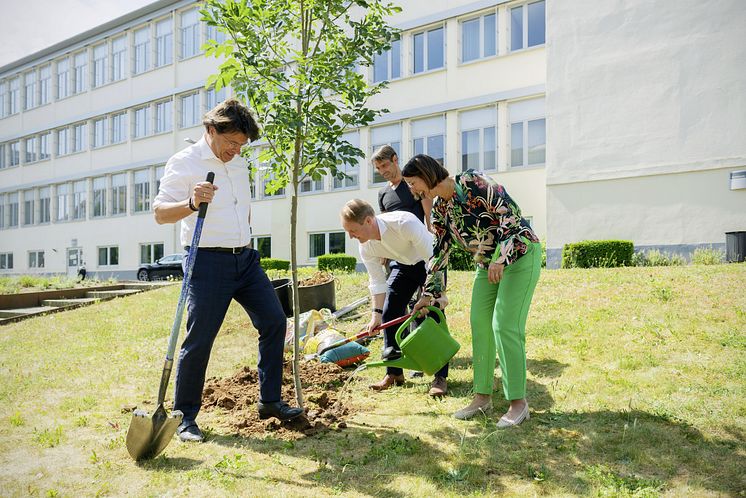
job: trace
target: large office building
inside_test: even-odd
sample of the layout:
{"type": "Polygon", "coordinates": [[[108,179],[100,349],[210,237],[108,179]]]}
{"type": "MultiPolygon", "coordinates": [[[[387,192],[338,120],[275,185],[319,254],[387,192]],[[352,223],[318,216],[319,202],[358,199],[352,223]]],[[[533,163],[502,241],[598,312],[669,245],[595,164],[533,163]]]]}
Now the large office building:
{"type": "MultiPolygon", "coordinates": [[[[215,72],[219,61],[205,57],[200,48],[206,40],[223,36],[200,22],[196,2],[162,0],[0,68],[0,274],[75,273],[83,263],[89,273],[102,277],[133,278],[138,265],[181,250],[177,225],[156,225],[151,207],[168,157],[202,135],[201,118],[205,111],[232,94],[230,89],[218,91],[204,88],[207,77],[215,72]]],[[[389,87],[369,103],[373,107],[390,109],[369,127],[347,131],[347,139],[369,155],[378,145],[391,144],[398,150],[401,163],[420,152],[442,159],[453,173],[469,168],[485,171],[507,187],[541,237],[547,233],[545,157],[545,84],[546,78],[545,1],[467,0],[407,0],[390,23],[401,30],[401,39],[363,71],[372,83],[389,80],[389,87]]],[[[377,192],[384,184],[367,159],[346,167],[349,178],[305,181],[299,198],[298,243],[299,264],[312,265],[320,254],[344,251],[357,256],[357,245],[342,232],[337,213],[346,200],[360,197],[375,204],[377,192]]],[[[289,211],[291,198],[281,190],[270,195],[265,188],[268,181],[261,173],[254,175],[252,217],[254,244],[264,256],[290,259],[289,211]]]]}

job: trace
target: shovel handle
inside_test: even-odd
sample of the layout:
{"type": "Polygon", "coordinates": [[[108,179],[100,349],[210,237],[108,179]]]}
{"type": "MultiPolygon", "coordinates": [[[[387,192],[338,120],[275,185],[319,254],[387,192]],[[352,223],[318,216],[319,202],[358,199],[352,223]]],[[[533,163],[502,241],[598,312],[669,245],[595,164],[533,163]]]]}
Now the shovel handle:
{"type": "MultiPolygon", "coordinates": [[[[319,356],[330,350],[351,342],[373,335],[366,330],[354,336],[337,341],[319,351],[319,356]]],[[[381,324],[375,327],[372,332],[375,332],[396,325],[410,318],[412,314],[411,313],[381,324]]]]}

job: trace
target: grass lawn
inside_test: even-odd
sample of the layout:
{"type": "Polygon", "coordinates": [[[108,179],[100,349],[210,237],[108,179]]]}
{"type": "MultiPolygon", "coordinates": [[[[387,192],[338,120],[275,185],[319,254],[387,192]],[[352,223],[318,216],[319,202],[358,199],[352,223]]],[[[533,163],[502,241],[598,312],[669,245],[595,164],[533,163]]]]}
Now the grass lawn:
{"type": "MultiPolygon", "coordinates": [[[[479,495],[738,496],[746,495],[746,264],[728,265],[547,271],[542,274],[529,317],[527,334],[528,390],[532,419],[512,430],[498,431],[495,423],[506,407],[496,369],[495,414],[463,423],[450,415],[469,402],[472,375],[469,325],[470,273],[450,272],[449,326],[463,347],[452,363],[449,396],[439,402],[426,397],[429,378],[412,380],[403,387],[373,394],[365,385],[384,374],[379,368],[363,371],[347,393],[347,404],[357,410],[345,429],[293,442],[233,436],[221,423],[220,412],[202,413],[199,419],[209,438],[201,445],[185,445],[174,439],[161,457],[138,466],[129,458],[124,443],[131,416],[122,409],[155,400],[160,371],[179,290],[177,286],[0,327],[0,496],[89,496],[93,495],[174,496],[475,496],[479,495]]],[[[214,348],[208,376],[229,376],[241,365],[256,366],[256,336],[241,308],[233,305],[214,348]]],[[[336,302],[341,305],[367,293],[365,274],[342,276],[336,302]]],[[[365,320],[342,327],[355,333],[365,320]]],[[[381,343],[371,345],[377,357],[381,343]]]]}

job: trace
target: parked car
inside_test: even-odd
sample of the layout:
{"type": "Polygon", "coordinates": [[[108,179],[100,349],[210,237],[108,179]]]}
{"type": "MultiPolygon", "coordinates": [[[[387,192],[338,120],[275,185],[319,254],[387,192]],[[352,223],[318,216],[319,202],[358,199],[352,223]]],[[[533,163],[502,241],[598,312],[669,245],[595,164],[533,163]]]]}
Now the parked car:
{"type": "Polygon", "coordinates": [[[178,253],[165,256],[150,264],[144,264],[139,267],[137,273],[137,278],[141,281],[162,280],[171,277],[183,278],[182,262],[184,257],[184,253],[178,253]]]}

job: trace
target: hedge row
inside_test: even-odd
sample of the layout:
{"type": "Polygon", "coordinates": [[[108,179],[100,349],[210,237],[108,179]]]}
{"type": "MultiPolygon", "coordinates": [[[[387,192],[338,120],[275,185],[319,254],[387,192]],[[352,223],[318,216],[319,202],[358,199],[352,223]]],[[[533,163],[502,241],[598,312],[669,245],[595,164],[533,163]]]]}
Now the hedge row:
{"type": "Polygon", "coordinates": [[[326,254],[318,257],[317,262],[318,269],[321,271],[332,271],[355,272],[357,261],[355,257],[344,254],[326,254]]]}
{"type": "Polygon", "coordinates": [[[289,270],[290,266],[290,261],[286,260],[271,258],[261,258],[260,261],[260,266],[265,270],[289,270]]]}
{"type": "Polygon", "coordinates": [[[562,268],[580,268],[631,266],[634,252],[634,245],[632,241],[618,240],[600,240],[598,241],[584,241],[573,243],[565,244],[562,255],[562,268]]]}

